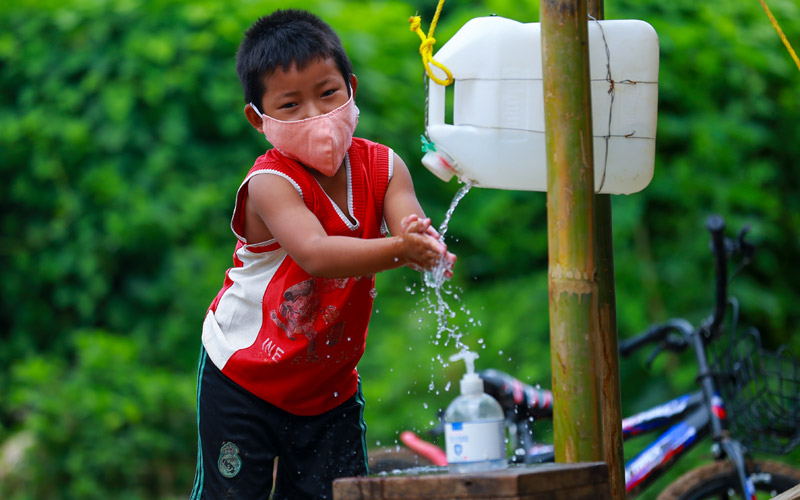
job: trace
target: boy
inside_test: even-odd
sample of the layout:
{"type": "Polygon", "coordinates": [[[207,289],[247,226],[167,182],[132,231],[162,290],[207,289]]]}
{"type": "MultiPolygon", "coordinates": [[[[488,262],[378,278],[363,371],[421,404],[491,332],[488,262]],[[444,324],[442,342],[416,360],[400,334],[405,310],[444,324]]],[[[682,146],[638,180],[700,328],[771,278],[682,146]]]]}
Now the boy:
{"type": "Polygon", "coordinates": [[[456,257],[447,251],[417,202],[408,168],[388,147],[352,136],[359,113],[353,101],[358,83],[338,36],[318,17],[300,10],[281,10],[257,20],[246,33],[237,53],[237,70],[244,90],[246,118],[254,128],[265,135],[274,148],[258,158],[238,190],[231,226],[238,240],[233,267],[227,271],[223,288],[212,303],[204,320],[198,382],[199,453],[192,499],[268,499],[272,487],[274,458],[278,459],[274,499],[330,498],[333,478],[367,474],[363,398],[356,366],[364,351],[376,272],[405,265],[430,270],[444,258],[452,265],[456,257]],[[395,236],[385,238],[385,226],[395,236]]]}

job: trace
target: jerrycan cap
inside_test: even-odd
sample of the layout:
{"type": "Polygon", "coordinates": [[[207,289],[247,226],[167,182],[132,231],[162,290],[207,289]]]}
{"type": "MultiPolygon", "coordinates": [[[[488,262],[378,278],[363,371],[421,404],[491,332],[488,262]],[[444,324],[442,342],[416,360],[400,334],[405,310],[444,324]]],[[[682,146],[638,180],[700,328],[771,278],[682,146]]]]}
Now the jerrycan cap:
{"type": "Polygon", "coordinates": [[[448,182],[455,174],[455,161],[442,151],[437,151],[436,145],[432,141],[428,141],[423,134],[421,138],[422,142],[422,150],[425,154],[421,161],[425,167],[444,182],[448,182]]]}
{"type": "Polygon", "coordinates": [[[464,360],[467,370],[460,382],[461,395],[472,395],[484,393],[484,386],[483,381],[474,370],[474,366],[475,359],[479,357],[477,353],[466,350],[463,350],[449,357],[450,361],[456,361],[460,359],[464,360]]]}
{"type": "Polygon", "coordinates": [[[441,180],[447,183],[455,174],[455,173],[452,167],[452,161],[442,153],[434,151],[428,151],[423,157],[421,161],[424,166],[441,180]]]}

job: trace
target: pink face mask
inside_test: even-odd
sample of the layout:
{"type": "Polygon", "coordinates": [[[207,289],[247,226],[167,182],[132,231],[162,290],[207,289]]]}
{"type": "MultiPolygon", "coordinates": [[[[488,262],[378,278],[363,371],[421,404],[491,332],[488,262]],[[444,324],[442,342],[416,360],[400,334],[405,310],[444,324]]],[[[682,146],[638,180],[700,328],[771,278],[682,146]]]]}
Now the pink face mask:
{"type": "Polygon", "coordinates": [[[328,176],[332,176],[337,172],[352,141],[353,134],[357,124],[359,111],[355,104],[352,94],[346,103],[328,113],[297,121],[281,121],[261,113],[252,102],[250,105],[263,120],[262,130],[269,142],[286,157],[293,159],[328,176]]]}

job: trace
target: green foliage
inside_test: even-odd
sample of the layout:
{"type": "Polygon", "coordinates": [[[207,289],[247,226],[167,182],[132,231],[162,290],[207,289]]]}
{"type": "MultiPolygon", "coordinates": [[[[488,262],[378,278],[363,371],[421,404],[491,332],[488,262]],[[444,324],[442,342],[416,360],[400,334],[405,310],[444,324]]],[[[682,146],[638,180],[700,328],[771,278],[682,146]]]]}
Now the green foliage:
{"type": "MultiPolygon", "coordinates": [[[[25,476],[0,481],[2,498],[161,498],[189,491],[194,464],[194,371],[203,314],[221,285],[235,243],[229,227],[234,192],[254,160],[267,146],[243,119],[241,91],[234,70],[234,54],[243,31],[253,20],[277,7],[310,8],[335,26],[351,56],[359,82],[357,99],[361,112],[358,135],[391,145],[409,164],[421,202],[435,222],[440,222],[458,185],[441,183],[419,164],[425,100],[418,38],[408,30],[407,18],[419,11],[427,31],[436,2],[321,0],[222,3],[209,0],[41,0],[13,1],[0,4],[0,201],[0,293],[4,314],[0,321],[0,446],[20,436],[34,436],[25,476]]],[[[712,304],[711,261],[703,222],[711,212],[725,215],[732,232],[748,223],[758,248],[755,261],[733,281],[731,292],[740,298],[744,323],[758,326],[771,346],[788,343],[800,354],[796,300],[800,277],[791,267],[800,249],[800,174],[795,167],[800,148],[800,76],[757,2],[745,0],[709,5],[687,0],[652,2],[621,0],[606,4],[606,18],[642,18],[657,28],[661,46],[656,173],[652,184],[641,193],[612,199],[619,336],[628,337],[653,322],[680,315],[696,322],[707,315],[712,304]]],[[[465,343],[481,354],[477,367],[497,367],[535,384],[550,385],[545,194],[475,189],[462,201],[451,222],[447,242],[459,259],[449,298],[465,343]]],[[[369,440],[389,445],[403,428],[426,429],[456,393],[452,389],[463,370],[446,362],[454,343],[435,338],[436,326],[418,273],[400,269],[378,277],[378,292],[366,355],[360,366],[368,404],[369,440]]],[[[623,406],[626,413],[688,389],[694,378],[684,358],[661,357],[646,377],[641,356],[622,363],[623,406]]],[[[538,2],[487,1],[447,2],[435,36],[439,48],[471,17],[495,14],[528,22],[538,21],[538,2]]],[[[791,42],[800,45],[800,11],[792,0],[771,0],[769,4],[791,42]]]]}
{"type": "Polygon", "coordinates": [[[192,469],[185,465],[196,452],[196,431],[194,427],[194,383],[192,379],[161,368],[142,366],[143,346],[132,339],[99,332],[83,332],[76,335],[67,361],[51,355],[33,356],[14,365],[11,371],[11,389],[7,396],[8,410],[24,417],[24,424],[18,432],[31,434],[32,440],[27,456],[16,474],[6,478],[5,487],[0,483],[0,494],[7,499],[39,498],[106,499],[164,498],[170,494],[185,493],[175,487],[190,484],[192,469]]]}
{"type": "MultiPolygon", "coordinates": [[[[628,1],[609,3],[609,16],[647,19],[659,33],[661,46],[656,174],[652,184],[640,195],[614,198],[618,288],[622,331],[643,327],[643,322],[631,323],[634,318],[648,321],[678,314],[699,318],[708,310],[711,268],[702,227],[706,215],[717,212],[727,218],[730,235],[747,223],[752,227],[751,237],[759,246],[755,262],[733,282],[732,293],[741,296],[745,318],[777,342],[789,342],[799,318],[793,305],[799,282],[780,269],[800,250],[796,195],[800,181],[795,165],[799,146],[793,139],[800,130],[800,75],[757,2],[730,2],[722,6],[691,3],[644,3],[628,1]],[[643,317],[630,310],[638,305],[628,294],[642,289],[648,293],[650,315],[643,317]],[[638,261],[645,264],[644,269],[630,263],[638,261]]],[[[797,39],[800,32],[796,3],[779,1],[770,3],[790,39],[797,39]]]]}

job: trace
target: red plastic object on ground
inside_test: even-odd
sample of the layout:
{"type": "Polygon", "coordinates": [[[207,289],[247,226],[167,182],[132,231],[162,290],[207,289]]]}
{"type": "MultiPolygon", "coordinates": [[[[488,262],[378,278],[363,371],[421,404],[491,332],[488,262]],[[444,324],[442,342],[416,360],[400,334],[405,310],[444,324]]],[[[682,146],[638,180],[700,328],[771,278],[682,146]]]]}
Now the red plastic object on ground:
{"type": "Polygon", "coordinates": [[[448,464],[445,451],[434,444],[424,440],[411,431],[403,431],[400,435],[400,439],[408,448],[420,455],[430,460],[435,466],[447,466],[448,464]]]}

